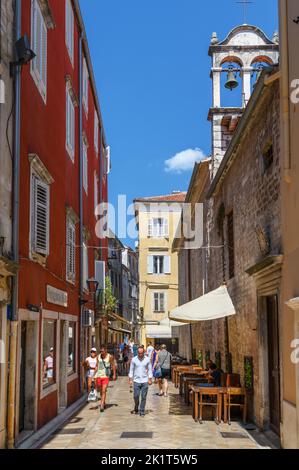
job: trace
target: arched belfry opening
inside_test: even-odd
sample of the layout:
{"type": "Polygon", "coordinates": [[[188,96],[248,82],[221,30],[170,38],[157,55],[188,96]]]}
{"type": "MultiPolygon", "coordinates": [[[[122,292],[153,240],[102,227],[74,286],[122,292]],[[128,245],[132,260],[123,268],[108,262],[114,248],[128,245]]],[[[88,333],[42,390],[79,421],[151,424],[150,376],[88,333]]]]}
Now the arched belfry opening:
{"type": "Polygon", "coordinates": [[[278,63],[279,55],[278,33],[274,33],[271,41],[262,30],[254,26],[244,24],[233,29],[223,41],[219,41],[216,33],[212,33],[211,44],[208,52],[212,59],[211,76],[213,87],[212,107],[210,108],[208,118],[212,124],[212,139],[213,173],[215,174],[227,149],[239,119],[247,106],[255,84],[259,77],[263,68],[278,63]]]}

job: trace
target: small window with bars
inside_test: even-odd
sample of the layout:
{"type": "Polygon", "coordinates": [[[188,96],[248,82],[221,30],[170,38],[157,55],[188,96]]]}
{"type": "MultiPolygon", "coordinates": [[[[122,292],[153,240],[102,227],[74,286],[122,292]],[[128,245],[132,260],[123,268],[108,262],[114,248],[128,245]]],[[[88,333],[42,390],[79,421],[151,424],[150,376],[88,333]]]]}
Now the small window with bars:
{"type": "Polygon", "coordinates": [[[235,259],[234,238],[234,218],[233,211],[232,211],[228,214],[227,219],[227,232],[228,254],[228,263],[229,279],[233,278],[235,274],[235,259]]]}

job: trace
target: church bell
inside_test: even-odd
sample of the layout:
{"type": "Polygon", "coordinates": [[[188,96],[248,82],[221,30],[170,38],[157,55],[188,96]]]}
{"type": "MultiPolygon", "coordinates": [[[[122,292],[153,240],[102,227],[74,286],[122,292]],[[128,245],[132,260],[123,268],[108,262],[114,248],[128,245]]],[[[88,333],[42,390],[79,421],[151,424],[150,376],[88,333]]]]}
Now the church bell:
{"type": "Polygon", "coordinates": [[[225,84],[225,88],[230,89],[231,91],[235,88],[238,87],[238,82],[233,71],[234,70],[229,70],[227,76],[227,80],[225,84]]]}

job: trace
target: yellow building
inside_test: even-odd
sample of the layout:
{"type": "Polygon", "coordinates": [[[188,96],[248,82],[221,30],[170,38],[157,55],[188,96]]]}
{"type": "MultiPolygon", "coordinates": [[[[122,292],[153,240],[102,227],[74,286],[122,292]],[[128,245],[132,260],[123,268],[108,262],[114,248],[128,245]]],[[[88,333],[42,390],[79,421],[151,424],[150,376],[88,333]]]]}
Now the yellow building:
{"type": "Polygon", "coordinates": [[[141,343],[146,345],[150,342],[166,343],[169,349],[175,349],[175,342],[171,337],[171,329],[168,319],[169,311],[178,306],[178,260],[177,253],[173,253],[171,248],[174,239],[179,230],[182,206],[186,196],[186,192],[174,192],[170,195],[135,199],[135,209],[136,219],[139,235],[138,247],[139,251],[139,306],[142,319],[142,325],[140,335],[141,343]]]}

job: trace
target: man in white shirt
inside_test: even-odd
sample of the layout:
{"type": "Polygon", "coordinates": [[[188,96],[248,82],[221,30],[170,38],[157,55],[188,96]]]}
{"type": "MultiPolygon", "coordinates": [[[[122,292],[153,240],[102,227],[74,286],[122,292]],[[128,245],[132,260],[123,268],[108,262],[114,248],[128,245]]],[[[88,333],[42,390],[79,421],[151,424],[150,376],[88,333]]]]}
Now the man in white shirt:
{"type": "Polygon", "coordinates": [[[145,416],[145,409],[146,401],[148,390],[148,386],[152,384],[152,380],[153,376],[151,363],[150,358],[145,355],[145,351],[143,347],[138,347],[138,355],[132,359],[130,366],[129,379],[130,386],[134,385],[134,395],[135,407],[132,413],[139,414],[143,417],[145,416]],[[141,403],[140,400],[140,395],[141,397],[141,403]],[[139,401],[140,403],[140,409],[139,406],[139,401]]]}

